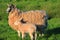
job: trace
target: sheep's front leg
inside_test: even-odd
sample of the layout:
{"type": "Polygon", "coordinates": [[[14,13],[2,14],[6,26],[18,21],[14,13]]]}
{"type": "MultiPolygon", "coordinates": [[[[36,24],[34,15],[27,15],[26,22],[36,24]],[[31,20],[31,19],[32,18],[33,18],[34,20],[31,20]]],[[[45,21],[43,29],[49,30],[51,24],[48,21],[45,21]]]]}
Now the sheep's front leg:
{"type": "Polygon", "coordinates": [[[24,36],[25,36],[24,32],[22,32],[22,40],[23,40],[24,36]]]}
{"type": "Polygon", "coordinates": [[[20,37],[20,31],[16,31],[18,32],[18,37],[20,37]]]}

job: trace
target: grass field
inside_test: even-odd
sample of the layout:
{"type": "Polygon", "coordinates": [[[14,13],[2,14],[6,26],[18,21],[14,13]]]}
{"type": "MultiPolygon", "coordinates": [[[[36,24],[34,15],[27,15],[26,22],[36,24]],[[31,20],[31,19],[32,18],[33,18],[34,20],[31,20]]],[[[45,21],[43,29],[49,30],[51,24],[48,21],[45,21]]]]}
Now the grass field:
{"type": "MultiPolygon", "coordinates": [[[[17,33],[16,31],[12,30],[8,24],[8,14],[6,12],[8,2],[9,3],[15,4],[17,7],[18,8],[23,11],[34,10],[46,10],[49,17],[51,17],[50,21],[49,19],[48,22],[48,26],[46,30],[47,30],[46,33],[47,34],[43,37],[37,37],[37,40],[60,40],[60,0],[15,0],[17,1],[13,0],[0,0],[0,40],[20,40],[22,38],[18,38],[17,33]]],[[[25,37],[25,40],[26,40],[30,39],[28,35],[25,37]]]]}

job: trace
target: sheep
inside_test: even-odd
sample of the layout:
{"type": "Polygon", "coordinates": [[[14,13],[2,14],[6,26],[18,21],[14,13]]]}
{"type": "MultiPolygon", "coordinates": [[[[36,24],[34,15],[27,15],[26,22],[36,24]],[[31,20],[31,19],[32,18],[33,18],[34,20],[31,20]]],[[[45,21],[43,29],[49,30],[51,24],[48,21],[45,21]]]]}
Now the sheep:
{"type": "MultiPolygon", "coordinates": [[[[25,33],[29,33],[31,40],[33,40],[33,35],[35,33],[35,35],[36,35],[36,26],[33,24],[32,23],[23,23],[21,22],[22,18],[19,19],[19,17],[18,14],[15,13],[20,12],[17,9],[16,10],[14,9],[15,12],[13,13],[13,10],[12,10],[12,13],[10,12],[8,17],[8,22],[12,29],[16,30],[18,32],[18,35],[20,37],[20,32],[22,33],[22,40],[24,38],[25,33]]],[[[36,36],[35,36],[35,40],[36,40],[36,36]]],[[[10,6],[11,9],[11,6],[10,6]]],[[[14,8],[14,7],[13,8],[14,8]]]]}
{"type": "Polygon", "coordinates": [[[11,27],[13,26],[14,22],[18,19],[23,18],[22,22],[23,21],[24,22],[31,23],[37,25],[37,29],[40,33],[41,30],[41,34],[43,37],[44,30],[47,26],[47,16],[45,11],[39,10],[32,11],[22,12],[18,9],[17,9],[15,5],[11,4],[13,5],[9,5],[7,11],[9,14],[9,18],[8,22],[11,27]],[[13,19],[15,20],[12,20],[13,19]]]}
{"type": "Polygon", "coordinates": [[[47,26],[47,17],[46,12],[41,10],[39,11],[40,10],[36,10],[34,11],[29,11],[20,13],[19,18],[23,18],[23,21],[26,22],[34,24],[37,26],[37,31],[38,31],[42,34],[40,35],[39,33],[39,36],[44,36],[44,32],[46,32],[44,30],[47,26]]]}

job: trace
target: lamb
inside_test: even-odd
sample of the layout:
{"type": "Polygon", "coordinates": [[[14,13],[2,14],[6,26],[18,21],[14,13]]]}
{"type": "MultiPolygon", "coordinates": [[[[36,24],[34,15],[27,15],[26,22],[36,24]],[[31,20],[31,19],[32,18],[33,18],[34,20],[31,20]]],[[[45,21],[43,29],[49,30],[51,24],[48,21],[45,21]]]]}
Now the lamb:
{"type": "Polygon", "coordinates": [[[14,22],[18,19],[23,18],[22,22],[23,21],[24,22],[31,23],[37,25],[37,30],[42,32],[41,33],[42,35],[46,26],[47,28],[47,16],[45,11],[38,10],[34,11],[21,12],[21,11],[17,9],[15,5],[11,4],[13,5],[9,5],[7,11],[9,13],[9,17],[7,18],[9,18],[8,22],[11,27],[13,28],[13,25],[15,30],[16,29],[17,29],[14,25],[14,22]]]}
{"type": "Polygon", "coordinates": [[[19,38],[20,36],[20,31],[22,34],[22,40],[24,38],[25,34],[25,33],[29,33],[31,40],[33,40],[33,33],[35,36],[35,40],[36,40],[36,26],[34,24],[28,23],[22,23],[20,20],[22,19],[18,20],[14,23],[17,28],[16,32],[17,30],[19,38]]]}

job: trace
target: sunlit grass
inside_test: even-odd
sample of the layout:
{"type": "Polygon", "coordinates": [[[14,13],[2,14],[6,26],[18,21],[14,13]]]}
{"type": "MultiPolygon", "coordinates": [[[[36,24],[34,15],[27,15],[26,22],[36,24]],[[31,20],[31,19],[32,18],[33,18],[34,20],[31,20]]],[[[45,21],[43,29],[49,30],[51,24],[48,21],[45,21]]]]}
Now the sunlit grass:
{"type": "MultiPolygon", "coordinates": [[[[22,37],[19,38],[16,31],[11,28],[8,24],[8,14],[6,12],[8,2],[9,3],[11,3],[17,6],[17,8],[23,11],[34,10],[46,10],[48,15],[51,17],[54,17],[52,19],[48,20],[48,25],[46,33],[47,34],[43,37],[39,37],[38,35],[37,40],[60,40],[60,0],[15,0],[17,1],[13,0],[0,0],[0,40],[20,40],[21,38],[22,37]]],[[[25,40],[29,40],[30,39],[28,34],[25,38],[25,40]]]]}

